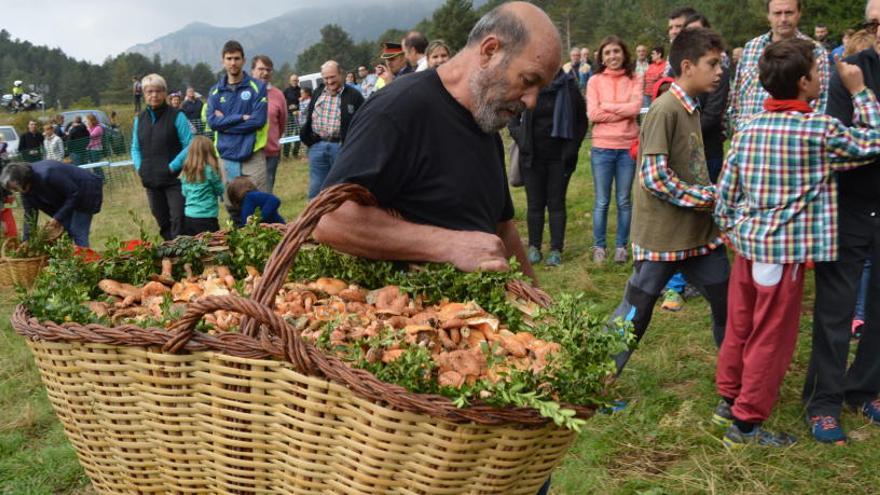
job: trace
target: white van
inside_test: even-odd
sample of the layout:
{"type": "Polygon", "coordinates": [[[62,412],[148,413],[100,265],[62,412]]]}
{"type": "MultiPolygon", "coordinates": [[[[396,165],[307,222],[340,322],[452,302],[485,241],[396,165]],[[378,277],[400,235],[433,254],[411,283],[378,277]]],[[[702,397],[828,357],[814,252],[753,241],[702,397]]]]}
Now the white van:
{"type": "Polygon", "coordinates": [[[3,138],[3,141],[7,143],[7,146],[5,151],[9,157],[17,154],[18,149],[19,137],[14,127],[13,126],[0,126],[0,134],[3,138]]]}
{"type": "Polygon", "coordinates": [[[319,85],[323,84],[323,79],[320,72],[312,73],[300,76],[299,80],[300,84],[300,87],[310,88],[313,92],[319,85]]]}

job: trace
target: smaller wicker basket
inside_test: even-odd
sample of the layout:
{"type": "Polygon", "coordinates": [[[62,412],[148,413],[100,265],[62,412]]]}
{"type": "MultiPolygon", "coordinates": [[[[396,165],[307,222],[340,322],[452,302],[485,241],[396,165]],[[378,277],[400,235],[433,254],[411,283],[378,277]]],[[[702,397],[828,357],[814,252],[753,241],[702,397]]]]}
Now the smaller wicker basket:
{"type": "Polygon", "coordinates": [[[7,256],[8,251],[18,246],[18,242],[16,238],[11,238],[4,241],[0,247],[0,287],[8,287],[19,285],[30,287],[42,269],[46,265],[47,259],[47,255],[24,258],[15,258],[7,256]]]}

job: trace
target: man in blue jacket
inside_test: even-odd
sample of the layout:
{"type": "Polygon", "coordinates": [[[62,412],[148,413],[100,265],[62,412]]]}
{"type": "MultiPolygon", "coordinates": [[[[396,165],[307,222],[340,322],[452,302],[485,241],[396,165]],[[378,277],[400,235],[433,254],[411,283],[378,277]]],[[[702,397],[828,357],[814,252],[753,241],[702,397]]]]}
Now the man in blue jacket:
{"type": "Polygon", "coordinates": [[[222,58],[226,73],[209,92],[206,111],[208,125],[215,133],[215,144],[226,171],[226,182],[240,175],[248,175],[261,192],[266,190],[265,159],[262,150],[266,143],[268,135],[268,122],[267,115],[268,99],[265,84],[251,77],[244,72],[245,56],[241,44],[236,41],[228,41],[223,45],[222,58]]]}
{"type": "MultiPolygon", "coordinates": [[[[51,160],[43,160],[32,164],[14,163],[6,166],[0,175],[0,187],[14,193],[21,193],[26,218],[36,221],[36,216],[41,211],[53,217],[47,224],[47,228],[60,230],[62,226],[77,246],[89,247],[89,234],[92,217],[101,210],[103,198],[103,182],[99,177],[78,167],[51,160]]],[[[27,223],[23,237],[27,239],[29,232],[27,223]]]]}

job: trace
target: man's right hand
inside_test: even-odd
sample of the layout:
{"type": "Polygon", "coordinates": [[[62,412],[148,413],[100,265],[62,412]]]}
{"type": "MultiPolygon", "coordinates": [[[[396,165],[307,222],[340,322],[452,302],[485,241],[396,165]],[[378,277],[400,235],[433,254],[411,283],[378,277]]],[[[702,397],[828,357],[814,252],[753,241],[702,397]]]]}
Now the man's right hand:
{"type": "Polygon", "coordinates": [[[850,94],[854,95],[860,92],[866,88],[862,71],[858,66],[841,61],[837,61],[836,65],[838,74],[843,84],[850,93],[850,94]]]}
{"type": "Polygon", "coordinates": [[[445,248],[448,257],[447,261],[451,263],[459,269],[466,272],[483,271],[507,271],[509,267],[505,256],[506,250],[501,238],[493,234],[474,231],[458,231],[451,236],[445,248]]]}

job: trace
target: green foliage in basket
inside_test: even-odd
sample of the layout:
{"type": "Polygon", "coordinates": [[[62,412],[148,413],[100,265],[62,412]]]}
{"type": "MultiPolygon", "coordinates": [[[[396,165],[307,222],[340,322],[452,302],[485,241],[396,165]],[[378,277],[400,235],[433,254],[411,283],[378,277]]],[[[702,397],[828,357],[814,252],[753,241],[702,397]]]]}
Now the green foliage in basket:
{"type": "Polygon", "coordinates": [[[158,262],[157,250],[152,244],[142,243],[131,245],[127,242],[112,237],[107,243],[107,248],[102,254],[101,260],[98,264],[100,268],[101,278],[106,278],[124,282],[138,286],[145,284],[151,275],[157,272],[158,262]]]}
{"type": "Polygon", "coordinates": [[[264,227],[260,224],[258,215],[252,215],[241,229],[232,229],[231,224],[227,225],[229,232],[226,239],[228,250],[217,254],[217,263],[228,266],[236,279],[244,279],[247,275],[246,266],[252,266],[262,271],[272,252],[281,239],[283,234],[274,229],[264,227]]]}
{"type": "Polygon", "coordinates": [[[23,288],[19,288],[19,299],[28,308],[32,315],[40,319],[58,322],[98,323],[103,321],[83,304],[98,296],[97,284],[101,278],[101,269],[94,263],[89,263],[74,254],[74,246],[67,236],[63,237],[49,249],[50,258],[48,264],[37,278],[33,288],[28,292],[23,288]]]}
{"type": "Polygon", "coordinates": [[[210,255],[208,241],[204,238],[181,236],[176,239],[173,243],[158,245],[156,252],[156,257],[160,259],[165,258],[171,258],[175,260],[173,277],[178,280],[184,276],[184,271],[183,267],[187,264],[191,266],[194,273],[198,273],[202,271],[204,267],[204,260],[210,255]]]}
{"type": "Polygon", "coordinates": [[[506,287],[509,281],[525,279],[515,258],[510,258],[510,270],[506,272],[462,272],[450,264],[431,263],[418,270],[400,272],[394,282],[403,290],[411,294],[424,294],[430,302],[437,302],[444,298],[453,301],[476,301],[482,308],[496,316],[506,323],[511,330],[518,331],[522,322],[522,313],[508,300],[506,287]]]}
{"type": "Polygon", "coordinates": [[[30,215],[25,217],[26,228],[29,235],[27,241],[22,243],[17,247],[6,251],[6,256],[19,259],[39,257],[48,255],[56,234],[53,229],[48,228],[48,224],[38,225],[36,215],[30,215]]]}
{"type": "Polygon", "coordinates": [[[351,256],[337,252],[325,245],[320,245],[310,249],[301,249],[297,254],[290,277],[293,281],[315,280],[321,277],[330,277],[335,278],[370,289],[380,288],[395,282],[405,268],[402,264],[386,261],[373,261],[351,256]]]}

